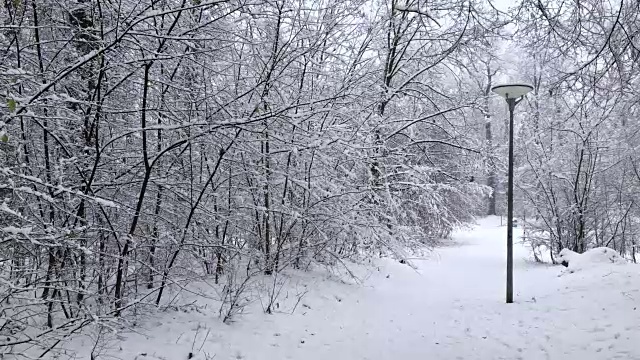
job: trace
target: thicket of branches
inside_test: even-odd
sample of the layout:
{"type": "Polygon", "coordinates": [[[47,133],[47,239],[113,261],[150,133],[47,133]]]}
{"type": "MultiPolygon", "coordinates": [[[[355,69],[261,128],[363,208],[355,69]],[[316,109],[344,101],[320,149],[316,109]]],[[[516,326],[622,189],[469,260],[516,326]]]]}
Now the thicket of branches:
{"type": "Polygon", "coordinates": [[[518,160],[522,166],[519,180],[523,209],[529,209],[528,242],[541,251],[551,251],[552,258],[564,247],[580,252],[599,246],[609,246],[636,262],[640,229],[640,205],[638,195],[640,189],[638,121],[640,98],[637,91],[640,79],[640,5],[634,1],[605,2],[599,1],[524,1],[515,11],[524,21],[519,22],[516,38],[526,56],[521,58],[520,67],[535,89],[522,109],[527,113],[520,130],[522,149],[518,160]]]}
{"type": "Polygon", "coordinates": [[[163,305],[168,285],[207,275],[222,283],[253,274],[271,275],[288,267],[304,268],[314,262],[334,264],[343,258],[385,254],[432,244],[475,214],[477,202],[488,192],[471,176],[481,171],[482,140],[470,135],[468,117],[477,97],[461,89],[459,58],[492,30],[484,26],[496,12],[470,1],[422,1],[332,0],[302,1],[282,0],[91,0],[83,1],[16,0],[3,2],[0,38],[0,96],[4,105],[0,127],[0,334],[0,354],[17,353],[24,343],[50,347],[91,321],[120,315],[141,304],[163,305]]]}

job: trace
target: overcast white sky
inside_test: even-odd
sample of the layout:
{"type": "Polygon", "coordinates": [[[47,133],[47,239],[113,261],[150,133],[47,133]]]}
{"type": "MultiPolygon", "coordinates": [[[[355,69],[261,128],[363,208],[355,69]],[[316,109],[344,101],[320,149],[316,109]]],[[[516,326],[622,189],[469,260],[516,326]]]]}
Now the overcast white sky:
{"type": "Polygon", "coordinates": [[[516,0],[486,0],[489,1],[496,8],[502,11],[507,11],[510,6],[516,5],[518,1],[516,0]]]}

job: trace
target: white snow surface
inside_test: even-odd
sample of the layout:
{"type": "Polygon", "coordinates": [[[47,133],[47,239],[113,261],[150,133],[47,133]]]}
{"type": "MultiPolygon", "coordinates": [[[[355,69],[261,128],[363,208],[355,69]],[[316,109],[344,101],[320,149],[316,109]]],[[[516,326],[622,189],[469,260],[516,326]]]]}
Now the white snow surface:
{"type": "MultiPolygon", "coordinates": [[[[272,315],[264,314],[259,300],[255,301],[230,325],[223,324],[217,316],[217,305],[201,298],[194,304],[160,312],[144,318],[134,329],[111,337],[96,350],[97,359],[187,359],[191,351],[195,359],[297,360],[476,359],[640,359],[640,266],[629,264],[595,263],[574,273],[564,273],[564,267],[536,264],[531,261],[529,251],[522,246],[515,246],[515,304],[504,304],[506,227],[500,225],[499,217],[481,219],[476,227],[455,233],[454,245],[434,250],[426,259],[411,259],[414,268],[389,259],[380,261],[372,268],[350,265],[363,282],[340,281],[322,269],[308,272],[289,272],[282,291],[279,309],[272,315]],[[306,294],[292,312],[298,295],[307,290],[306,294]],[[312,281],[306,288],[300,284],[312,281]]],[[[66,343],[67,354],[75,353],[78,359],[88,359],[93,343],[90,333],[66,343]]],[[[516,228],[514,234],[519,237],[522,229],[516,228]]]]}

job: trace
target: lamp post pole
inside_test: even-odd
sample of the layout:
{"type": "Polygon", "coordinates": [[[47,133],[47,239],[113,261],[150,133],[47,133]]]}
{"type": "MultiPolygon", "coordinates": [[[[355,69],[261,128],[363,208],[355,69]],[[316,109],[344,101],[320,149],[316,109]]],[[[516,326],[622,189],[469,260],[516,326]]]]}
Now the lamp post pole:
{"type": "Polygon", "coordinates": [[[514,111],[516,106],[533,87],[527,84],[505,84],[492,87],[492,91],[501,96],[507,101],[509,112],[509,142],[508,165],[507,224],[507,268],[506,303],[513,303],[513,176],[513,171],[514,159],[513,151],[514,145],[514,111]]]}
{"type": "Polygon", "coordinates": [[[509,138],[508,171],[508,188],[507,211],[507,273],[506,296],[506,303],[513,303],[513,165],[514,161],[513,156],[514,110],[517,103],[516,99],[507,97],[507,101],[509,109],[509,114],[510,118],[509,125],[509,138]]]}

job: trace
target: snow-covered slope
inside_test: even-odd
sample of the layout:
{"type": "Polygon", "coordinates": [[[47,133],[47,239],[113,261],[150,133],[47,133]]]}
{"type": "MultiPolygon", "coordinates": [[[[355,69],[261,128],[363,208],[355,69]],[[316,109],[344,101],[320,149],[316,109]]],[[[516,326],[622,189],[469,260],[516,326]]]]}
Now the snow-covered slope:
{"type": "MultiPolygon", "coordinates": [[[[248,306],[238,321],[230,325],[222,324],[217,316],[217,308],[201,299],[194,304],[157,314],[137,326],[137,333],[130,332],[116,336],[104,335],[99,358],[180,360],[191,356],[195,359],[301,360],[426,359],[640,359],[640,267],[636,265],[603,263],[566,274],[563,267],[531,263],[526,248],[516,246],[515,267],[516,304],[504,304],[505,244],[506,227],[499,227],[499,218],[481,220],[476,228],[455,233],[456,245],[436,250],[428,259],[411,260],[415,268],[385,259],[370,271],[360,266],[352,268],[363,281],[359,284],[338,281],[323,271],[290,274],[289,283],[285,285],[276,312],[272,315],[263,314],[260,301],[248,306]],[[302,287],[303,277],[316,279],[314,286],[302,287]]],[[[92,339],[87,336],[68,343],[69,353],[77,352],[78,358],[87,359],[93,345],[92,339]]]]}

